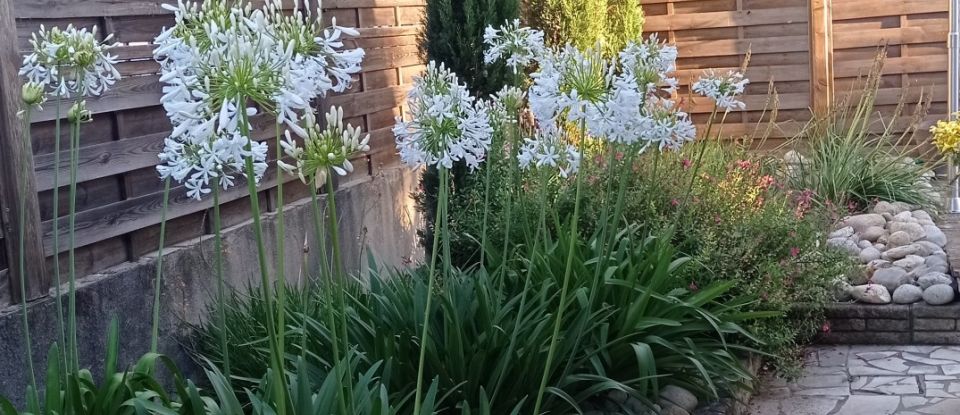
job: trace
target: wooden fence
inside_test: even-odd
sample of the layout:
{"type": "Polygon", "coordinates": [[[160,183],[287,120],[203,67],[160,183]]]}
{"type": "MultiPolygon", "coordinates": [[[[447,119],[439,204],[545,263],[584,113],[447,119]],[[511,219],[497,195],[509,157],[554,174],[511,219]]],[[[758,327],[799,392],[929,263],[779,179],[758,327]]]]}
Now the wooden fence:
{"type": "MultiPolygon", "coordinates": [[[[20,135],[15,113],[19,98],[19,84],[16,74],[21,53],[28,48],[29,35],[40,27],[75,25],[85,27],[99,26],[101,34],[113,32],[120,45],[114,52],[123,61],[117,66],[124,78],[104,96],[87,102],[94,115],[93,123],[83,125],[78,178],[76,241],[78,276],[100,270],[156,250],[161,216],[162,185],[153,166],[170,127],[160,103],[159,66],[151,58],[153,39],[164,26],[173,25],[172,15],[153,0],[15,0],[0,4],[0,100],[0,160],[0,198],[3,208],[0,257],[0,304],[19,299],[19,272],[14,260],[18,251],[16,221],[21,167],[36,173],[30,176],[27,211],[40,215],[28,218],[26,275],[30,276],[26,290],[30,299],[46,295],[50,288],[53,251],[53,188],[68,184],[68,150],[67,127],[62,130],[60,184],[54,182],[54,133],[55,105],[49,103],[33,117],[33,157],[19,157],[20,135]]],[[[424,0],[324,0],[324,19],[328,22],[335,17],[339,25],[358,27],[361,34],[355,43],[367,50],[362,72],[349,92],[327,98],[323,105],[343,105],[349,121],[372,133],[370,154],[355,162],[356,172],[338,181],[340,187],[357,183],[385,168],[397,166],[391,128],[411,79],[422,67],[416,44],[424,0]]],[[[199,202],[188,199],[182,186],[172,190],[168,213],[167,244],[172,244],[210,232],[206,217],[211,205],[210,199],[199,202]]],[[[222,194],[223,226],[229,226],[249,219],[246,186],[238,186],[222,194]]],[[[260,187],[261,204],[274,211],[277,178],[272,168],[260,187]]],[[[310,188],[285,176],[284,194],[287,202],[307,196],[310,188]]],[[[67,214],[68,187],[60,187],[60,216],[67,214]]],[[[273,129],[261,128],[257,134],[273,147],[273,129]]],[[[60,250],[67,250],[66,236],[61,237],[60,250]]],[[[61,270],[66,271],[66,255],[61,255],[61,270]]],[[[61,220],[61,235],[65,235],[67,220],[61,220]]]]}
{"type": "MultiPolygon", "coordinates": [[[[797,134],[812,113],[826,111],[836,95],[841,97],[849,92],[858,76],[868,72],[880,46],[886,45],[888,56],[877,101],[879,111],[890,114],[904,93],[909,101],[918,102],[921,92],[933,98],[929,113],[922,123],[924,127],[946,116],[948,5],[948,0],[641,0],[646,16],[644,30],[676,43],[679,49],[678,75],[682,85],[687,88],[706,68],[734,69],[740,66],[748,51],[752,52],[746,75],[751,81],[744,99],[748,109],[729,114],[725,131],[732,136],[754,135],[768,100],[768,85],[772,80],[779,94],[778,128],[774,130],[767,144],[776,145],[797,134]]],[[[695,120],[701,123],[709,116],[711,105],[706,99],[693,97],[690,107],[695,120]]],[[[906,126],[906,120],[884,120],[906,126]]]]}
{"type": "MultiPolygon", "coordinates": [[[[35,117],[32,157],[22,157],[17,119],[19,51],[26,49],[28,36],[41,25],[94,25],[116,34],[124,79],[109,94],[88,104],[96,114],[93,123],[84,126],[79,171],[77,262],[80,275],[141,256],[156,249],[162,189],[153,167],[169,125],[159,104],[158,66],[150,59],[152,38],[173,19],[155,0],[17,0],[0,2],[0,213],[0,305],[16,300],[20,291],[16,255],[18,247],[16,223],[21,197],[26,197],[28,298],[46,295],[50,286],[53,225],[52,198],[54,162],[53,105],[35,117]],[[36,190],[19,194],[21,171],[36,171],[26,177],[28,188],[36,190]]],[[[771,138],[773,143],[796,134],[813,111],[826,111],[834,93],[843,94],[858,75],[868,70],[879,45],[888,45],[889,56],[878,101],[882,109],[892,109],[902,93],[917,99],[922,86],[934,98],[927,124],[946,115],[948,0],[641,0],[646,16],[645,30],[680,46],[679,77],[685,89],[706,68],[737,69],[749,49],[753,53],[747,75],[753,81],[744,97],[749,109],[729,114],[726,134],[751,135],[763,117],[768,98],[767,83],[773,81],[780,95],[778,125],[771,138]]],[[[373,134],[372,151],[365,160],[356,160],[357,172],[339,181],[346,187],[397,163],[390,129],[410,80],[423,67],[417,54],[416,37],[424,0],[325,0],[325,19],[336,17],[339,24],[360,27],[361,37],[355,42],[368,51],[357,85],[348,93],[329,98],[325,104],[343,105],[353,124],[363,126],[373,134]]],[[[188,200],[182,188],[174,190],[169,212],[168,243],[194,238],[209,231],[206,216],[211,203],[188,200]]],[[[224,226],[248,219],[244,185],[224,194],[224,226]]],[[[262,204],[274,209],[276,176],[268,174],[261,189],[262,204]]],[[[712,107],[702,98],[687,103],[696,121],[703,123],[712,107]]],[[[307,195],[310,190],[292,180],[285,188],[286,201],[307,195]]],[[[61,194],[61,215],[66,213],[66,190],[61,194]]],[[[68,155],[62,151],[62,168],[66,166],[68,155]]],[[[62,150],[68,147],[63,131],[62,150]]]]}

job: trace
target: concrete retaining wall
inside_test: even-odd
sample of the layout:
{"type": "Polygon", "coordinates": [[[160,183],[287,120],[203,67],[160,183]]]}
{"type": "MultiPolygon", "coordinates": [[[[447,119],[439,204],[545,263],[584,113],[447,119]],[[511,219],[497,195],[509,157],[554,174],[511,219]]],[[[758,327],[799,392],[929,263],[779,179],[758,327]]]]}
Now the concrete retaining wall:
{"type": "Polygon", "coordinates": [[[826,314],[829,324],[829,331],[821,334],[818,340],[822,343],[833,344],[960,344],[960,323],[960,302],[942,306],[932,306],[921,302],[909,305],[895,305],[833,304],[826,307],[826,314]]]}
{"type": "MultiPolygon", "coordinates": [[[[400,267],[422,260],[415,234],[421,222],[409,196],[417,186],[416,174],[402,169],[394,169],[339,191],[337,197],[345,268],[361,274],[371,252],[384,267],[400,267]]],[[[120,320],[120,357],[123,364],[129,364],[149,350],[156,257],[155,253],[134,262],[128,262],[82,279],[77,292],[78,330],[81,364],[100,374],[103,363],[105,334],[112,317],[120,320]]],[[[207,305],[217,290],[213,266],[214,256],[212,235],[165,248],[164,255],[160,352],[172,357],[187,374],[198,374],[185,348],[191,325],[202,321],[207,305]]],[[[0,310],[0,395],[21,404],[29,377],[26,366],[20,306],[0,310]]],[[[286,233],[284,258],[288,281],[293,282],[309,277],[318,262],[314,239],[313,211],[309,199],[288,205],[285,214],[286,233]],[[309,270],[303,270],[305,238],[311,247],[306,257],[309,270]]],[[[252,227],[249,221],[223,230],[223,245],[226,278],[232,286],[239,287],[259,281],[258,265],[252,227]]],[[[42,381],[48,348],[57,339],[56,304],[52,289],[51,296],[29,304],[29,317],[38,382],[42,381]]],[[[265,239],[273,241],[276,214],[263,215],[265,239]]],[[[276,253],[274,243],[268,243],[270,259],[276,253]]]]}

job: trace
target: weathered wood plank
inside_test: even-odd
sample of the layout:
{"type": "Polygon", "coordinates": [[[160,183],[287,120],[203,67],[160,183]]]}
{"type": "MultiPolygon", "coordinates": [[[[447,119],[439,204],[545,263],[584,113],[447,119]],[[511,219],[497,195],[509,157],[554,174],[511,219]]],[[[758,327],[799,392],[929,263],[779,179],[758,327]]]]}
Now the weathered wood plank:
{"type": "Polygon", "coordinates": [[[726,27],[748,26],[784,23],[806,22],[808,18],[808,10],[804,7],[787,7],[778,9],[716,12],[676,15],[650,16],[645,20],[643,29],[649,32],[726,27]]]}
{"type": "Polygon", "coordinates": [[[40,228],[40,220],[35,180],[32,174],[33,168],[32,149],[27,145],[22,129],[22,122],[18,116],[21,99],[20,83],[17,74],[21,59],[16,51],[17,33],[10,2],[0,2],[0,161],[0,198],[3,202],[3,208],[0,212],[0,222],[3,226],[5,237],[6,256],[9,260],[11,296],[15,301],[22,300],[21,291],[25,292],[27,301],[42,296],[50,286],[50,280],[44,269],[40,228]],[[20,244],[24,246],[24,267],[20,268],[20,244]],[[21,227],[25,228],[21,237],[21,227]]]}
{"type": "MultiPolygon", "coordinates": [[[[160,133],[84,147],[79,150],[79,157],[78,182],[82,182],[151,166],[156,165],[158,161],[157,154],[163,149],[163,141],[167,134],[160,133]]],[[[37,189],[41,191],[49,190],[54,188],[54,154],[45,154],[35,158],[37,189]]],[[[61,156],[61,162],[60,187],[69,184],[69,175],[65,174],[66,170],[69,166],[69,151],[62,151],[61,156]]]]}
{"type": "Polygon", "coordinates": [[[830,0],[810,0],[809,37],[811,84],[810,89],[813,114],[822,115],[829,113],[833,100],[834,89],[833,24],[832,10],[834,3],[830,0]]]}

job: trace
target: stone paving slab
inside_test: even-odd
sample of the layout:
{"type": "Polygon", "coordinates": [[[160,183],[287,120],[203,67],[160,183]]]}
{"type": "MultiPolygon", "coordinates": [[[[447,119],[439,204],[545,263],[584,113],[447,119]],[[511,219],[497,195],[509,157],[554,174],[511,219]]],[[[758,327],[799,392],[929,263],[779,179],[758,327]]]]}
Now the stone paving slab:
{"type": "Polygon", "coordinates": [[[806,354],[803,375],[792,381],[776,378],[769,378],[760,383],[764,388],[758,390],[750,404],[749,415],[883,415],[888,414],[919,415],[960,414],[960,346],[901,345],[877,346],[836,345],[811,347],[806,354]]]}

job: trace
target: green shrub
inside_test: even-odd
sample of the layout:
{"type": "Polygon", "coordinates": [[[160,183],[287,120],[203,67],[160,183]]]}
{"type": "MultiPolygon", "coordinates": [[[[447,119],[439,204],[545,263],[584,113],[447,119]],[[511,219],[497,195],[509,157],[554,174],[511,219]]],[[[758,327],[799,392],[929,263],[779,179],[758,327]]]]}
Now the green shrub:
{"type": "Polygon", "coordinates": [[[925,116],[928,103],[921,100],[909,114],[903,98],[894,111],[881,114],[875,105],[882,74],[883,58],[881,54],[868,76],[860,80],[847,97],[836,103],[828,114],[812,119],[790,144],[794,151],[785,162],[785,174],[791,187],[797,190],[809,190],[813,192],[815,202],[821,205],[860,210],[877,201],[898,201],[929,208],[936,206],[937,193],[921,184],[933,167],[919,160],[931,155],[913,140],[925,116]]]}
{"type": "Polygon", "coordinates": [[[592,47],[598,42],[603,42],[605,51],[612,53],[620,52],[627,42],[641,37],[644,16],[638,0],[528,0],[525,9],[525,16],[530,25],[544,31],[546,41],[552,45],[563,45],[569,43],[581,49],[592,47]]]}

